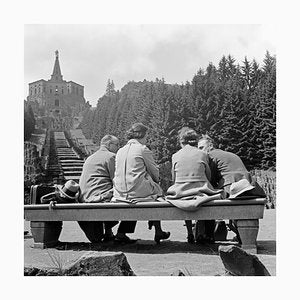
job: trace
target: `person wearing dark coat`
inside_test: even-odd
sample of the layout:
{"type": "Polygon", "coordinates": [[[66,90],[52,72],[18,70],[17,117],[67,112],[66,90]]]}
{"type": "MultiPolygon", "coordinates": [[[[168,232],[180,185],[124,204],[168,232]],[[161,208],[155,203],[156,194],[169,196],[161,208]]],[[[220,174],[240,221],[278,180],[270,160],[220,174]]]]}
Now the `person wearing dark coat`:
{"type": "Polygon", "coordinates": [[[230,185],[233,183],[245,178],[251,183],[252,179],[250,174],[239,156],[231,152],[220,150],[222,149],[215,149],[213,145],[213,141],[207,137],[204,137],[199,140],[198,147],[199,149],[208,153],[209,157],[209,164],[212,174],[212,183],[214,187],[218,188],[222,188],[229,193],[230,185]]]}
{"type": "MultiPolygon", "coordinates": [[[[253,180],[250,173],[239,156],[231,152],[225,151],[220,149],[216,149],[214,143],[213,139],[207,135],[203,135],[198,144],[198,148],[203,151],[207,153],[209,157],[209,165],[211,170],[212,176],[211,184],[216,188],[220,188],[224,189],[230,198],[230,187],[232,184],[246,179],[246,180],[255,187],[247,195],[255,195],[264,197],[265,194],[261,187],[253,180]]],[[[240,242],[238,231],[232,220],[230,220],[229,225],[230,229],[237,234],[237,238],[240,242]]]]}

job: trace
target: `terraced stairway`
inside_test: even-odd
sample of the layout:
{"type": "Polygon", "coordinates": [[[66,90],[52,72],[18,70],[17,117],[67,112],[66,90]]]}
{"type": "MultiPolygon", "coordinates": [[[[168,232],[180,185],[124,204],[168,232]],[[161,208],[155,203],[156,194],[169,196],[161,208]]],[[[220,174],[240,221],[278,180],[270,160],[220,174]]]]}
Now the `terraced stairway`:
{"type": "Polygon", "coordinates": [[[60,171],[64,181],[70,180],[74,180],[78,182],[82,171],[82,167],[84,162],[76,152],[70,145],[63,131],[55,131],[54,134],[55,153],[60,171]]]}

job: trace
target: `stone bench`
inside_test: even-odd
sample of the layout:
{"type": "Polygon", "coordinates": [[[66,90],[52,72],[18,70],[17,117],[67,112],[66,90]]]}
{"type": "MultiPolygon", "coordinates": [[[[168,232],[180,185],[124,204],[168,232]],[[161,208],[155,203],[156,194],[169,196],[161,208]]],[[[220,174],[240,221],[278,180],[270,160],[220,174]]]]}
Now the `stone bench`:
{"type": "Polygon", "coordinates": [[[242,243],[242,248],[247,251],[253,253],[257,253],[256,241],[259,228],[259,219],[263,219],[264,210],[266,201],[263,197],[253,199],[231,200],[214,200],[206,203],[196,211],[185,211],[173,206],[167,202],[141,202],[136,204],[118,203],[91,203],[57,204],[50,210],[48,204],[30,204],[24,206],[25,220],[30,221],[32,234],[34,239],[34,246],[43,248],[48,247],[57,243],[62,227],[62,221],[106,221],[135,220],[139,221],[158,220],[201,220],[224,219],[232,219],[236,220],[242,243]]]}

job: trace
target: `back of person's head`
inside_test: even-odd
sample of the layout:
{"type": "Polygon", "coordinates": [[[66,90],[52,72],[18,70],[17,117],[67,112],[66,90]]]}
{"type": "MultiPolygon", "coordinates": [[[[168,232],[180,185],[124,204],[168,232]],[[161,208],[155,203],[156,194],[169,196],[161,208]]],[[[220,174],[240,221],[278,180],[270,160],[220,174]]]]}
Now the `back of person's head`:
{"type": "Polygon", "coordinates": [[[207,152],[213,150],[215,147],[215,143],[213,139],[208,135],[207,134],[203,134],[201,138],[199,139],[198,146],[199,149],[207,152]]]}
{"type": "Polygon", "coordinates": [[[106,135],[101,139],[100,144],[101,145],[109,146],[112,143],[110,142],[114,142],[118,141],[118,138],[112,135],[106,135]]]}
{"type": "Polygon", "coordinates": [[[141,123],[134,123],[131,127],[126,133],[127,139],[140,139],[144,138],[148,130],[148,127],[141,123]]]}
{"type": "Polygon", "coordinates": [[[197,146],[198,142],[198,134],[192,129],[188,127],[183,127],[178,133],[179,142],[183,145],[188,145],[186,144],[193,146],[197,146]]]}

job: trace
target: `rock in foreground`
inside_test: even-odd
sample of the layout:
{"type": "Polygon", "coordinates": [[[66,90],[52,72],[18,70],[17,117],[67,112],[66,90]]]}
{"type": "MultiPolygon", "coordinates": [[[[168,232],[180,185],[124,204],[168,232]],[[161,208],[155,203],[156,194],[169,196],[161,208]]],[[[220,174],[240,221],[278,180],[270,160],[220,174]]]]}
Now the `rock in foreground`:
{"type": "Polygon", "coordinates": [[[24,268],[24,275],[27,276],[135,276],[135,275],[130,266],[124,253],[119,253],[95,252],[88,252],[82,256],[76,261],[65,267],[61,270],[56,269],[52,268],[46,269],[41,269],[33,267],[29,268],[24,268]]]}
{"type": "Polygon", "coordinates": [[[271,276],[267,269],[265,267],[260,261],[257,256],[248,253],[242,249],[233,245],[228,246],[219,246],[219,254],[225,267],[226,271],[235,276],[271,276]]]}
{"type": "Polygon", "coordinates": [[[85,276],[133,276],[135,275],[130,266],[124,253],[118,253],[114,254],[93,252],[92,253],[88,253],[79,258],[78,260],[65,271],[65,275],[72,276],[84,275],[85,276]]]}

